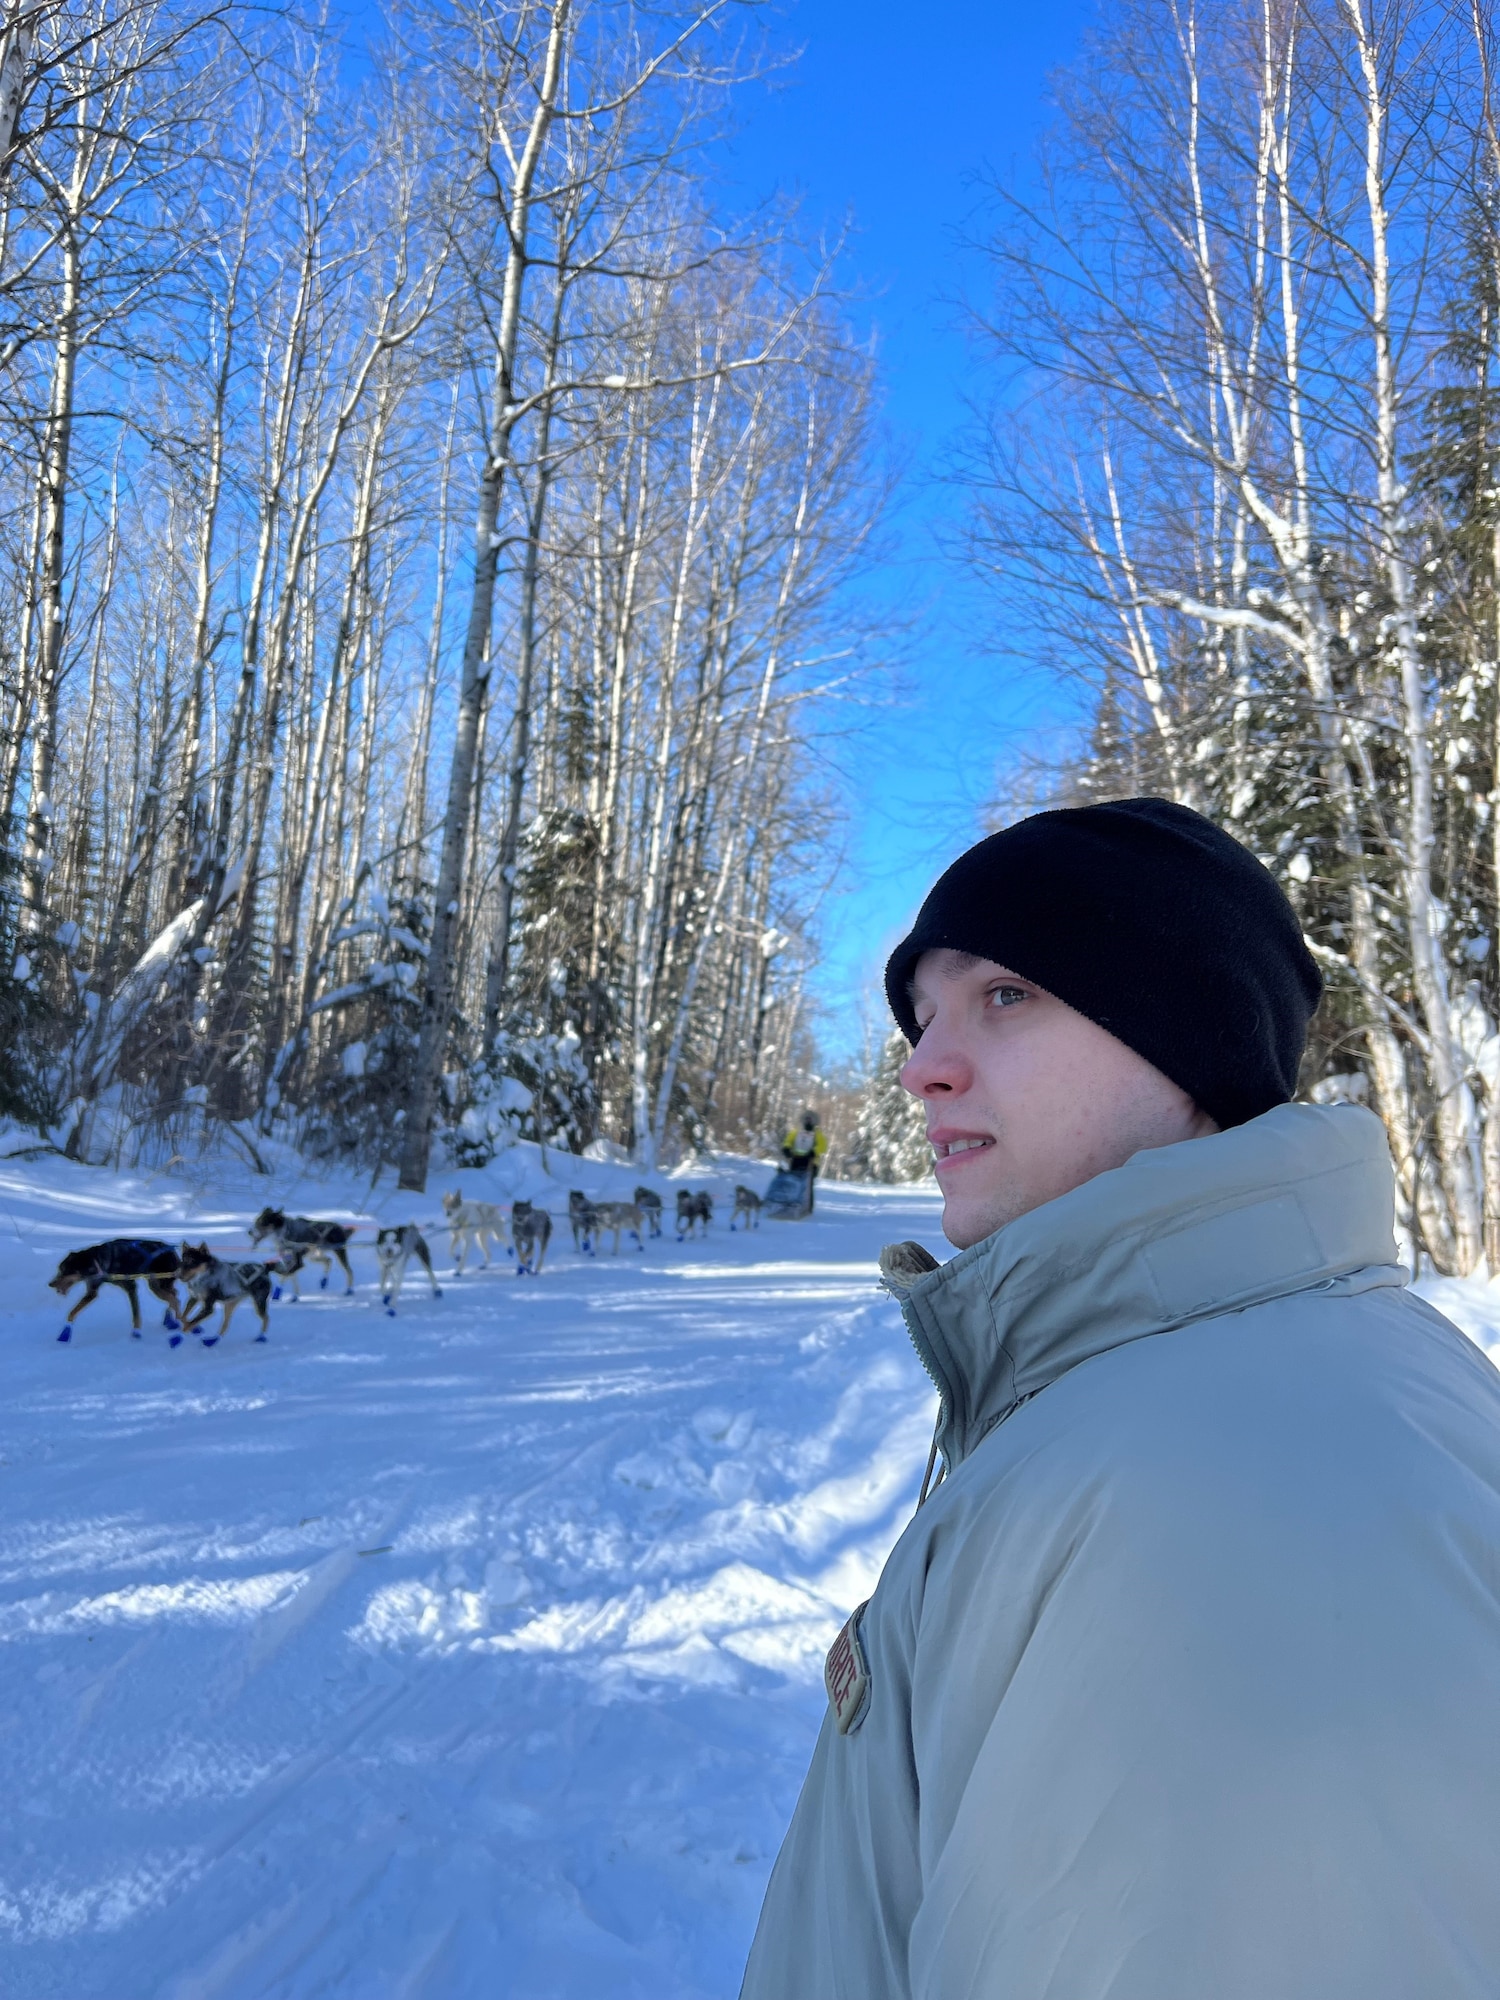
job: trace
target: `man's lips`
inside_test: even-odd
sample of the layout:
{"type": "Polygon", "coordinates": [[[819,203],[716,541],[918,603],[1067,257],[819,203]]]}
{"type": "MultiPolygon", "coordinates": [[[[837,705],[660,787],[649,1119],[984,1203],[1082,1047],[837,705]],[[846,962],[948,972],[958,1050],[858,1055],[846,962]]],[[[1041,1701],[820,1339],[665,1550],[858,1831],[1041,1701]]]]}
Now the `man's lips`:
{"type": "Polygon", "coordinates": [[[993,1148],[995,1141],[990,1135],[956,1130],[949,1128],[941,1128],[927,1135],[935,1156],[935,1170],[950,1169],[962,1161],[974,1159],[984,1152],[993,1148]]]}

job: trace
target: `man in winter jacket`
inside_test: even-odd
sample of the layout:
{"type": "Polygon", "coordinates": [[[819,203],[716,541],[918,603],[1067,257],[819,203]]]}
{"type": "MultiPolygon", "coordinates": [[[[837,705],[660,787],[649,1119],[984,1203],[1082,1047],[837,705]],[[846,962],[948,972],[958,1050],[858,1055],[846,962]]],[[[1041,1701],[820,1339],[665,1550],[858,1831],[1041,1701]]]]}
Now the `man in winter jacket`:
{"type": "Polygon", "coordinates": [[[1393,1175],[1381,1125],[1362,1109],[1290,1104],[1319,980],[1290,909],[1267,871],[1224,833],[1186,809],[1151,799],[1039,815],[979,844],[940,879],[887,970],[887,995],[914,1051],[902,1080],[925,1104],[949,1238],[962,1252],[942,1267],[917,1245],[896,1246],[881,1262],[939,1394],[938,1481],[828,1657],[829,1704],[810,1772],[768,1890],[743,1989],[746,2000],[1494,2000],[1500,1981],[1500,1376],[1450,1324],[1407,1292],[1393,1239],[1393,1175]]]}

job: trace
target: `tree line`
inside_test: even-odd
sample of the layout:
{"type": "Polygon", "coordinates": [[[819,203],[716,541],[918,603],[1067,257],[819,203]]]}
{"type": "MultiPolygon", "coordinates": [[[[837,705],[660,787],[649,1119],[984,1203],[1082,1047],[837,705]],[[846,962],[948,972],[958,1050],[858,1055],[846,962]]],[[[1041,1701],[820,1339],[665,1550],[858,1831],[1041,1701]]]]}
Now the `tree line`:
{"type": "Polygon", "coordinates": [[[258,1159],[271,1139],[396,1169],[421,1189],[432,1153],[479,1163],[518,1132],[571,1148],[609,1140],[647,1166],[683,1139],[760,1137],[813,1061],[806,983],[835,798],[820,773],[819,728],[869,650],[845,603],[882,516],[872,360],[849,332],[832,256],[779,207],[727,222],[716,208],[703,146],[756,61],[749,10],[731,0],[640,9],[623,0],[428,0],[396,8],[353,50],[320,17],[203,0],[4,1],[0,33],[0,735],[6,1109],[41,1120],[76,1157],[168,1156],[227,1132],[258,1159]]]}
{"type": "Polygon", "coordinates": [[[972,503],[966,553],[993,581],[1010,618],[1080,693],[1085,747],[1044,790],[1075,799],[1159,790],[1211,814],[1263,856],[1287,888],[1329,985],[1302,1084],[1314,1098],[1368,1100],[1386,1121],[1409,1239],[1442,1270],[1500,1269],[1500,56],[1492,0],[1115,0],[1059,89],[1038,197],[1023,203],[996,186],[976,234],[991,281],[975,322],[995,390],[992,414],[962,467],[972,503]]]}

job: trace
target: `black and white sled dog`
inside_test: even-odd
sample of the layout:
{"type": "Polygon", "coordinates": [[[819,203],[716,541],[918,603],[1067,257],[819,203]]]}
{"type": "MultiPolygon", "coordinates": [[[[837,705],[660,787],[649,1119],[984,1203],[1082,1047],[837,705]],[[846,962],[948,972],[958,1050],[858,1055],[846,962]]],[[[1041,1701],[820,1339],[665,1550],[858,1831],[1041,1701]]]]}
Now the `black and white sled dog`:
{"type": "Polygon", "coordinates": [[[644,1250],[642,1236],[643,1220],[641,1207],[636,1202],[609,1201],[593,1204],[598,1235],[612,1230],[614,1239],[613,1254],[618,1255],[620,1237],[623,1230],[634,1235],[638,1250],[644,1250]]]}
{"type": "Polygon", "coordinates": [[[201,1336],[204,1347],[211,1347],[227,1334],[231,1320],[240,1303],[249,1298],[260,1322],[260,1332],[254,1337],[258,1343],[267,1340],[268,1324],[267,1310],[272,1291],[272,1268],[260,1260],[228,1260],[218,1257],[205,1242],[195,1246],[184,1243],[180,1255],[180,1275],[192,1301],[183,1317],[184,1329],[198,1332],[211,1317],[215,1305],[222,1306],[222,1321],[218,1333],[201,1336]]]}
{"type": "Polygon", "coordinates": [[[663,1204],[661,1196],[654,1190],[641,1184],[634,1189],[634,1200],[649,1224],[651,1237],[660,1237],[662,1232],[662,1222],[663,1204]]]}
{"type": "Polygon", "coordinates": [[[354,1292],[354,1280],[345,1247],[355,1235],[355,1227],[330,1221],[288,1215],[279,1209],[267,1207],[260,1212],[249,1232],[252,1246],[268,1238],[274,1243],[282,1269],[278,1274],[291,1277],[295,1297],[301,1298],[296,1275],[306,1262],[321,1266],[320,1289],[326,1289],[333,1260],[337,1261],[346,1276],[346,1296],[354,1292]]]}
{"type": "Polygon", "coordinates": [[[731,1232],[735,1229],[737,1217],[745,1216],[747,1228],[758,1228],[763,1198],[752,1189],[737,1184],[734,1190],[734,1204],[730,1225],[731,1232]]]}
{"type": "Polygon", "coordinates": [[[706,1191],[691,1192],[685,1189],[678,1189],[676,1200],[677,1239],[680,1243],[684,1237],[693,1233],[695,1225],[700,1225],[704,1235],[712,1220],[712,1196],[706,1191]]]}
{"type": "Polygon", "coordinates": [[[375,1248],[380,1270],[381,1294],[388,1316],[395,1316],[394,1299],[400,1291],[408,1262],[414,1257],[426,1271],[434,1298],[440,1298],[442,1293],[434,1272],[429,1247],[415,1223],[384,1227],[378,1233],[375,1248]]]}
{"type": "Polygon", "coordinates": [[[494,1204],[464,1199],[458,1190],[449,1190],[442,1195],[442,1203],[450,1234],[450,1253],[457,1273],[461,1273],[470,1247],[479,1249],[486,1269],[490,1264],[490,1243],[509,1245],[509,1225],[503,1209],[494,1204]]]}
{"type": "Polygon", "coordinates": [[[552,1217],[546,1209],[536,1207],[528,1201],[517,1200],[512,1203],[511,1225],[517,1263],[517,1275],[539,1275],[552,1231],[552,1217]]]}
{"type": "MultiPolygon", "coordinates": [[[[597,1207],[580,1191],[575,1189],[569,1192],[569,1220],[576,1251],[593,1254],[598,1228],[597,1207]]],[[[514,1226],[514,1205],[511,1219],[514,1226]]]]}
{"type": "Polygon", "coordinates": [[[171,1245],[152,1239],[114,1239],[65,1254],[48,1286],[63,1297],[78,1283],[85,1284],[85,1294],[68,1314],[57,1340],[68,1343],[76,1317],[94,1300],[105,1283],[124,1290],[130,1304],[133,1337],[142,1338],[137,1281],[144,1280],[152,1294],[166,1305],[163,1323],[172,1336],[171,1345],[181,1344],[180,1309],[174,1281],[180,1276],[179,1252],[171,1245]]]}

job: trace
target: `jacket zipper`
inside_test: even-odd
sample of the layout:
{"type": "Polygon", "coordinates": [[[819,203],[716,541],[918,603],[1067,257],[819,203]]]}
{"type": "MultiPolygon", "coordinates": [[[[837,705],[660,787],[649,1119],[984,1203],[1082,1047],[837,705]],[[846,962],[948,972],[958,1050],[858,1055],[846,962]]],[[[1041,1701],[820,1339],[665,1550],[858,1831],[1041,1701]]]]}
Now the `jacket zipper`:
{"type": "MultiPolygon", "coordinates": [[[[898,1297],[909,1338],[920,1362],[939,1397],[939,1413],[934,1432],[934,1450],[937,1438],[952,1418],[953,1408],[951,1389],[940,1369],[930,1343],[918,1323],[905,1297],[898,1297]]],[[[949,1467],[945,1456],[941,1477],[946,1477],[949,1467]]]]}

